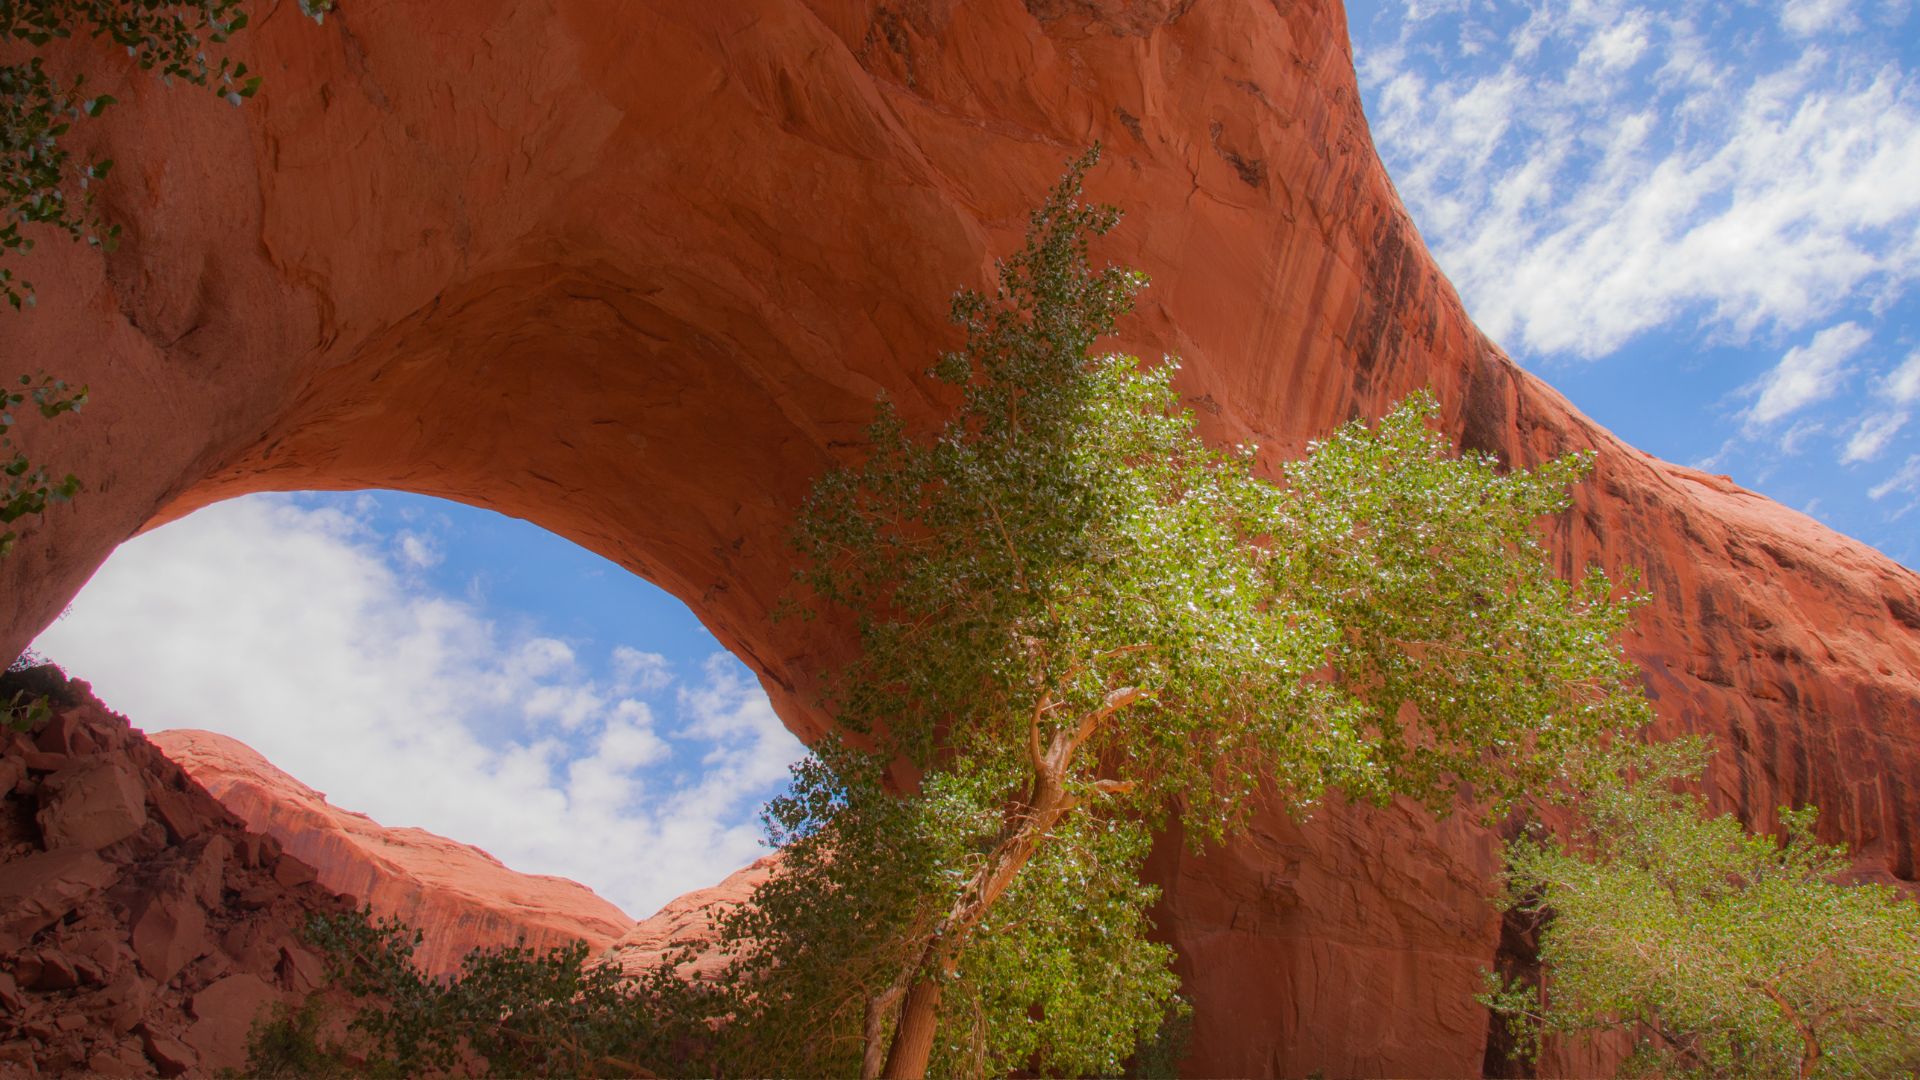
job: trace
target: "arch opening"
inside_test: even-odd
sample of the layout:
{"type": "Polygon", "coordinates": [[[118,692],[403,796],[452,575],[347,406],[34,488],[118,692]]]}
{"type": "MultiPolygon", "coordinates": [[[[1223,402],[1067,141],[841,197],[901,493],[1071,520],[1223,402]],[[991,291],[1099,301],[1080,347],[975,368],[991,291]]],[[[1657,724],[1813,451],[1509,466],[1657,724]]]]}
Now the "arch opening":
{"type": "Polygon", "coordinates": [[[712,884],[762,853],[757,808],[784,785],[787,765],[804,753],[752,673],[678,599],[635,574],[534,524],[492,511],[419,494],[379,491],[256,494],[225,500],[148,531],[121,546],[33,648],[93,685],[101,699],[147,730],[204,729],[237,739],[338,806],[393,828],[416,827],[485,850],[514,870],[579,881],[633,917],[645,917],[678,894],[712,884]]]}

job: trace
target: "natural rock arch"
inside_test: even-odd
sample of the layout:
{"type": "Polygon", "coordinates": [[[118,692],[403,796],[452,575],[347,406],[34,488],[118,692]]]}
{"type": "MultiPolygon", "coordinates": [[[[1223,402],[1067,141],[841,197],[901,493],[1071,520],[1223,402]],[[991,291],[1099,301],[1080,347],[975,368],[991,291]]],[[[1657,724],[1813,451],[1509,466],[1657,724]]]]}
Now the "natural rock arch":
{"type": "MultiPolygon", "coordinates": [[[[1066,158],[1097,137],[1109,151],[1090,188],[1130,214],[1101,252],[1155,277],[1124,347],[1183,356],[1182,388],[1216,438],[1257,440],[1277,454],[1423,384],[1435,387],[1461,440],[1524,460],[1581,446],[1600,450],[1599,469],[1555,534],[1565,560],[1641,565],[1655,598],[1633,643],[1666,729],[1722,735],[1716,795],[1764,820],[1775,802],[1813,799],[1871,872],[1911,881],[1919,848],[1920,579],[1876,553],[1724,480],[1648,459],[1589,422],[1482,338],[1427,255],[1371,149],[1338,3],[1241,0],[743,0],[661,3],[359,0],[316,29],[285,0],[258,15],[242,46],[268,85],[244,110],[160,86],[102,52],[83,56],[101,89],[122,99],[95,136],[121,164],[102,198],[128,235],[113,256],[49,243],[33,255],[40,309],[0,323],[6,356],[92,385],[87,413],[25,434],[35,454],[83,477],[89,491],[33,529],[0,568],[0,650],[23,646],[126,536],[220,498],[263,489],[392,487],[458,499],[532,519],[649,577],[685,600],[761,674],[794,729],[812,733],[811,678],[846,651],[845,638],[764,619],[788,579],[784,529],[810,478],[856,446],[874,394],[885,389],[914,420],[932,415],[925,363],[951,337],[941,317],[954,286],[983,283],[1066,158]]],[[[1484,902],[1496,841],[1470,822],[1332,808],[1304,827],[1273,814],[1233,848],[1198,860],[1169,847],[1155,864],[1198,1011],[1194,1066],[1204,1073],[1469,1073],[1479,1068],[1487,1021],[1470,996],[1496,945],[1497,918],[1484,902]]]]}

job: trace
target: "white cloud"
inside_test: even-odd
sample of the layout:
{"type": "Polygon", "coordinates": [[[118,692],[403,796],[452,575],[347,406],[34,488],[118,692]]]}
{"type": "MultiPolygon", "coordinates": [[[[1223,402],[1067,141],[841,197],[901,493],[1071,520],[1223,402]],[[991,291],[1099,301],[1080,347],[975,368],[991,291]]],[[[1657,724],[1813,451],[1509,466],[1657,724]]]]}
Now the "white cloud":
{"type": "Polygon", "coordinates": [[[1884,482],[1868,490],[1869,497],[1877,501],[1896,492],[1903,492],[1909,494],[1920,494],[1920,455],[1909,456],[1901,468],[1884,482]]]}
{"type": "Polygon", "coordinates": [[[645,693],[661,690],[672,682],[671,663],[662,654],[640,650],[624,645],[617,645],[612,651],[612,666],[623,690],[645,693]]]}
{"type": "Polygon", "coordinates": [[[402,560],[411,568],[422,570],[438,565],[443,560],[443,554],[437,541],[431,537],[408,530],[404,530],[397,535],[396,540],[402,560]]]}
{"type": "Polygon", "coordinates": [[[340,805],[394,826],[414,825],[482,847],[517,869],[581,880],[638,917],[688,889],[709,885],[760,854],[756,807],[803,749],[778,721],[753,678],[732,657],[716,656],[693,686],[681,687],[683,727],[664,736],[651,706],[634,695],[667,687],[665,660],[630,649],[607,657],[613,679],[597,682],[571,646],[552,637],[508,637],[479,607],[408,584],[405,552],[339,509],[305,509],[285,497],[257,496],[214,506],[130,541],[120,548],[35,648],[93,682],[103,699],[146,728],[206,727],[238,737],[340,805]]]}
{"type": "Polygon", "coordinates": [[[1776,366],[1749,389],[1758,399],[1744,415],[1751,426],[1762,426],[1770,424],[1813,403],[1830,398],[1839,391],[1847,373],[1845,361],[1871,340],[1871,335],[1856,323],[1848,322],[1822,330],[1806,345],[1791,348],[1776,366]]]}
{"type": "Polygon", "coordinates": [[[1896,405],[1920,403],[1920,350],[1908,357],[1902,365],[1883,380],[1879,388],[1881,395],[1896,405]]]}
{"type": "MultiPolygon", "coordinates": [[[[1520,352],[1591,358],[1611,353],[1642,332],[1682,320],[1739,342],[1759,331],[1800,330],[1865,297],[1880,305],[1906,292],[1920,270],[1920,85],[1895,66],[1862,65],[1855,55],[1797,48],[1790,59],[1759,69],[1709,16],[1713,5],[1591,1],[1539,6],[1508,38],[1505,61],[1497,68],[1433,77],[1420,25],[1404,22],[1396,45],[1361,57],[1376,139],[1429,244],[1484,330],[1520,352]]],[[[1795,25],[1845,27],[1845,4],[1796,4],[1795,25]]]]}
{"type": "Polygon", "coordinates": [[[1844,446],[1840,460],[1843,464],[1870,461],[1884,451],[1909,418],[1906,412],[1874,413],[1864,418],[1844,446]]]}
{"type": "Polygon", "coordinates": [[[1781,12],[1780,20],[1783,27],[1797,36],[1807,36],[1832,28],[1841,29],[1853,26],[1850,0],[1788,0],[1781,12]]]}

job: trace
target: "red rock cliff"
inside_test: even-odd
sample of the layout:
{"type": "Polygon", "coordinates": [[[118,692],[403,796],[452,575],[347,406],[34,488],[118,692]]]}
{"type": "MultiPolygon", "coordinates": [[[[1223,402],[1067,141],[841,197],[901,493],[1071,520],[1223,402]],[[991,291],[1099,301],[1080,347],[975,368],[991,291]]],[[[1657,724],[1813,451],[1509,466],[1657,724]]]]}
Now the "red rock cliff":
{"type": "MultiPolygon", "coordinates": [[[[215,500],[260,489],[391,487],[454,498],[529,518],[664,585],[757,669],[796,732],[819,732],[814,680],[847,655],[848,635],[765,618],[789,581],[785,529],[811,478],[856,449],[875,392],[886,390],[914,424],[934,417],[923,369],[952,334],[942,318],[953,287],[982,284],[1065,159],[1097,137],[1110,149],[1090,188],[1130,215],[1100,253],[1145,268],[1155,281],[1123,344],[1145,354],[1182,353],[1181,387],[1217,439],[1256,439],[1276,455],[1422,385],[1438,391],[1451,435],[1520,460],[1591,446],[1600,464],[1553,538],[1566,561],[1641,566],[1654,598],[1632,639],[1666,732],[1707,731],[1727,750],[1711,780],[1720,800],[1765,822],[1777,802],[1815,800],[1870,873],[1912,881],[1920,840],[1920,579],[1874,552],[1725,481],[1647,458],[1596,427],[1481,336],[1428,256],[1371,147],[1335,0],[661,0],[657,3],[355,0],[317,29],[283,3],[258,18],[244,45],[267,88],[243,110],[163,88],[103,50],[84,57],[117,105],[92,136],[121,164],[101,198],[127,232],[117,254],[45,242],[33,256],[40,308],[0,324],[4,354],[93,385],[87,413],[23,435],[36,455],[84,478],[89,493],[48,517],[0,567],[0,654],[27,642],[126,536],[215,500]]],[[[1332,807],[1304,825],[1271,813],[1243,841],[1200,859],[1169,844],[1154,866],[1196,1010],[1193,1072],[1465,1075],[1480,1068],[1488,1023],[1470,999],[1498,938],[1486,896],[1497,839],[1466,821],[1332,807]]]]}
{"type": "Polygon", "coordinates": [[[314,872],[270,838],[252,832],[80,683],[44,666],[29,675],[31,690],[55,695],[56,716],[31,736],[0,728],[0,1075],[208,1076],[244,1065],[249,1028],[265,1008],[313,992],[324,977],[324,962],[302,944],[301,931],[312,914],[346,909],[348,903],[315,883],[314,872]]]}
{"type": "Polygon", "coordinates": [[[315,868],[321,885],[372,906],[376,915],[396,917],[426,934],[417,957],[424,969],[440,975],[457,971],[462,957],[473,948],[512,944],[521,939],[537,952],[583,939],[596,954],[630,929],[635,921],[587,887],[567,879],[515,872],[483,850],[416,828],[385,828],[367,816],[335,807],[320,793],[292,778],[240,741],[207,731],[176,730],[153,733],[149,739],[253,830],[276,838],[289,852],[315,868]]]}

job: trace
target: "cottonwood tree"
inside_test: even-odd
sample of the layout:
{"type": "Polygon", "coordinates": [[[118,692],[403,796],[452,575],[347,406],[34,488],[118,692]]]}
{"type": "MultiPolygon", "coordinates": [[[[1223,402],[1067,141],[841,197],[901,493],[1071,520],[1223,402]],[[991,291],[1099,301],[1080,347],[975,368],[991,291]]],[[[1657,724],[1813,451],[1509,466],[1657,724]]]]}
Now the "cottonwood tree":
{"type": "Polygon", "coordinates": [[[1256,448],[1212,449],[1170,385],[1177,363],[1094,352],[1146,280],[1134,270],[1089,265],[1087,241],[1115,224],[1117,211],[1077,201],[1089,153],[1033,215],[1025,249],[1002,264],[995,296],[961,292],[952,311],[967,340],[932,370],[959,394],[957,411],[936,433],[917,434],[883,401],[865,462],[822,479],[799,520],[803,607],[846,610],[859,622],[860,657],[837,676],[828,704],[840,728],[873,752],[829,744],[796,770],[794,789],[769,815],[787,859],[747,909],[728,920],[731,1070],[907,1076],[1011,1071],[1111,1074],[1176,1004],[1167,948],[1147,940],[1154,891],[1138,882],[1150,830],[1175,818],[1196,845],[1232,835],[1264,795],[1305,814],[1332,790],[1377,805],[1404,794],[1442,811],[1468,790],[1493,801],[1544,783],[1574,746],[1644,721],[1645,708],[1614,638],[1632,606],[1596,568],[1575,584],[1556,579],[1533,524],[1568,507],[1568,488],[1588,467],[1581,455],[1508,472],[1487,455],[1455,455],[1434,431],[1435,401],[1419,393],[1371,429],[1354,422],[1329,435],[1272,483],[1258,475],[1256,448]]]}
{"type": "Polygon", "coordinates": [[[1784,837],[1752,834],[1730,815],[1709,816],[1700,797],[1678,788],[1701,777],[1705,744],[1685,740],[1652,747],[1622,745],[1585,769],[1570,798],[1580,820],[1566,842],[1524,835],[1509,846],[1509,887],[1516,907],[1540,920],[1541,979],[1500,984],[1483,1000],[1508,1017],[1521,1050],[1534,1051],[1539,1035],[1624,1031],[1638,1038],[1628,1075],[1735,1077],[1893,1076],[1920,1072],[1920,905],[1886,885],[1853,883],[1845,851],[1814,838],[1815,810],[1781,810],[1784,837]]]}

